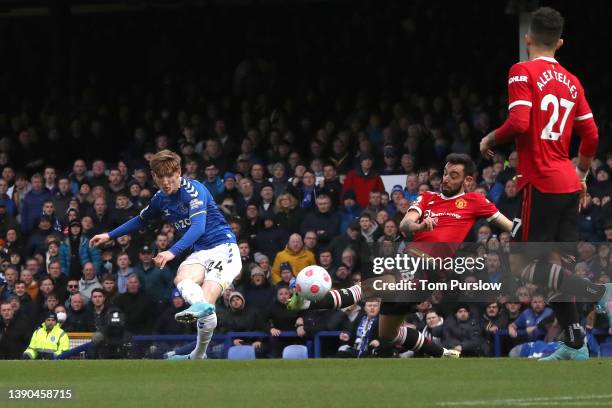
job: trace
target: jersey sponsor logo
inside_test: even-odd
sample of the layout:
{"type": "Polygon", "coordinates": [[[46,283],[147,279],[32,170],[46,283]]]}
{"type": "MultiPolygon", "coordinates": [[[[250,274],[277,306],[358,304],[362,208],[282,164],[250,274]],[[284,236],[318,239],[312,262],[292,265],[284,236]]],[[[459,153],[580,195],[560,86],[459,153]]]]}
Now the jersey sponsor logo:
{"type": "Polygon", "coordinates": [[[198,208],[202,206],[203,205],[203,201],[198,199],[194,199],[190,201],[190,208],[193,210],[198,208]]]}
{"type": "Polygon", "coordinates": [[[515,82],[526,82],[528,81],[527,76],[514,76],[509,78],[508,85],[509,85],[515,82]]]}
{"type": "Polygon", "coordinates": [[[467,202],[466,200],[462,198],[459,198],[455,200],[455,205],[458,209],[462,209],[466,207],[467,207],[467,202]]]}
{"type": "Polygon", "coordinates": [[[186,219],[179,220],[174,223],[174,225],[177,230],[187,228],[191,225],[191,219],[189,218],[184,218],[186,219]]]}
{"type": "Polygon", "coordinates": [[[458,219],[462,218],[460,214],[455,213],[451,212],[435,212],[430,210],[426,210],[424,214],[424,218],[430,217],[435,218],[433,217],[448,216],[458,219]]]}

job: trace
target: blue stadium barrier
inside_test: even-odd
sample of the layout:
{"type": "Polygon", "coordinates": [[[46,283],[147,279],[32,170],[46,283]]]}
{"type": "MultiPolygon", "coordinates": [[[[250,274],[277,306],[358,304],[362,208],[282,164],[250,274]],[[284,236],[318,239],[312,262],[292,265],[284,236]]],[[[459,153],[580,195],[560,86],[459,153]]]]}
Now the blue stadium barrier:
{"type": "MultiPolygon", "coordinates": [[[[222,334],[215,334],[213,337],[213,342],[224,344],[224,351],[223,355],[227,357],[227,352],[232,345],[233,338],[256,338],[269,339],[271,335],[265,332],[229,332],[222,334]]],[[[131,342],[146,342],[183,341],[191,343],[183,347],[189,348],[190,344],[196,340],[196,334],[192,335],[138,335],[131,338],[131,342]]],[[[330,337],[338,337],[341,331],[321,331],[314,335],[313,340],[306,339],[306,347],[310,358],[321,358],[321,342],[323,338],[330,337]]],[[[508,336],[508,331],[504,329],[498,330],[494,336],[494,353],[495,357],[502,357],[502,344],[503,338],[508,336]]],[[[91,343],[86,343],[63,353],[57,358],[65,359],[77,356],[83,352],[87,353],[91,343]]],[[[605,353],[608,354],[612,352],[612,337],[607,337],[606,342],[600,343],[600,347],[605,344],[605,353]]],[[[279,337],[300,338],[295,331],[282,331],[279,337]]],[[[595,329],[590,332],[594,335],[603,335],[607,332],[595,329]]],[[[526,335],[526,330],[518,330],[519,335],[526,335]]]]}

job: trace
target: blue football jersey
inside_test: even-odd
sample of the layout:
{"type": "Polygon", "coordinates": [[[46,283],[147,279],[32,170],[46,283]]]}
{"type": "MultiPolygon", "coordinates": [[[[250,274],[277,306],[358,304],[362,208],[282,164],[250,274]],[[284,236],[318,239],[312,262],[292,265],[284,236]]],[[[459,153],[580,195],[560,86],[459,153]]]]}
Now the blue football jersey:
{"type": "Polygon", "coordinates": [[[181,177],[179,191],[168,196],[160,190],[151,198],[149,205],[141,211],[140,216],[143,220],[148,222],[160,218],[174,225],[179,239],[169,250],[176,255],[190,248],[194,251],[210,249],[223,243],[236,243],[235,237],[209,191],[198,180],[188,180],[181,177]]]}

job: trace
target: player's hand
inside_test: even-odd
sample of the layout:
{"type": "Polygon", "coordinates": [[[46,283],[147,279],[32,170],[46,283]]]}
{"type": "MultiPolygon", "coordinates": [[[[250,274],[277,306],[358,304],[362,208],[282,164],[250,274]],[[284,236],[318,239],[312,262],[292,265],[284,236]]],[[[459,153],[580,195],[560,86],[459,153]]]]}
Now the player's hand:
{"type": "Polygon", "coordinates": [[[93,248],[93,247],[97,247],[107,242],[111,239],[108,233],[102,233],[104,234],[99,234],[92,237],[89,243],[89,246],[93,248]]]}
{"type": "Polygon", "coordinates": [[[586,208],[588,202],[587,197],[587,186],[585,181],[581,181],[580,184],[581,188],[580,192],[579,205],[579,211],[585,208],[586,208]]]}
{"type": "Polygon", "coordinates": [[[491,150],[491,146],[492,148],[494,144],[494,132],[491,132],[481,139],[480,146],[480,151],[482,155],[485,159],[492,160],[494,156],[494,152],[491,150]]]}
{"type": "Polygon", "coordinates": [[[160,268],[161,269],[163,269],[168,262],[172,261],[175,257],[175,256],[172,252],[168,251],[163,251],[158,254],[153,258],[154,264],[160,268]]]}
{"type": "Polygon", "coordinates": [[[275,328],[271,328],[270,332],[272,336],[276,337],[280,335],[281,334],[281,330],[275,328]]]}
{"type": "Polygon", "coordinates": [[[349,340],[350,337],[348,333],[343,332],[341,334],[340,332],[339,338],[340,340],[345,342],[349,340]]]}
{"type": "Polygon", "coordinates": [[[431,217],[427,217],[420,223],[416,223],[419,227],[419,231],[430,231],[434,229],[436,227],[437,223],[437,219],[431,217]]]}

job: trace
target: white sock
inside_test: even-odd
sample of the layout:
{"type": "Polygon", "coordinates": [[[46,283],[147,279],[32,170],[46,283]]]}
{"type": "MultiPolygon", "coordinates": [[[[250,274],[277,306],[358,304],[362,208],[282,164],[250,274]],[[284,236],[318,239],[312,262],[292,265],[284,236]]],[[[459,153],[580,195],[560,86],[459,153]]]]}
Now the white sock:
{"type": "Polygon", "coordinates": [[[197,320],[197,328],[198,330],[196,347],[194,349],[190,354],[190,359],[201,359],[206,358],[206,352],[209,344],[213,335],[215,329],[217,325],[217,319],[216,312],[212,314],[201,318],[197,320]]]}
{"type": "Polygon", "coordinates": [[[193,280],[189,279],[185,279],[180,282],[177,286],[184,300],[191,305],[195,303],[200,303],[205,302],[204,294],[201,286],[197,285],[193,280]]]}

